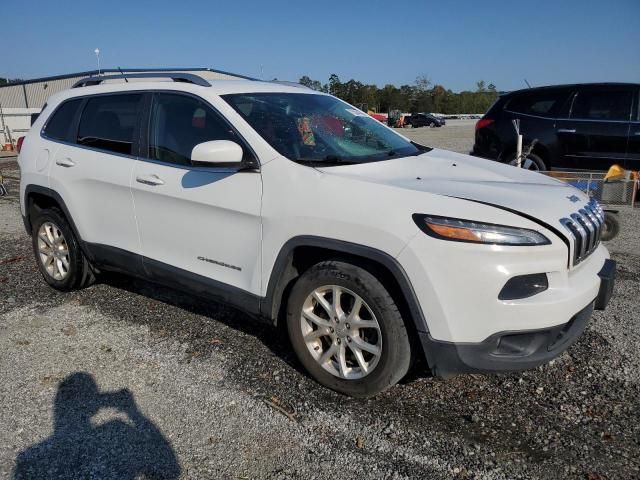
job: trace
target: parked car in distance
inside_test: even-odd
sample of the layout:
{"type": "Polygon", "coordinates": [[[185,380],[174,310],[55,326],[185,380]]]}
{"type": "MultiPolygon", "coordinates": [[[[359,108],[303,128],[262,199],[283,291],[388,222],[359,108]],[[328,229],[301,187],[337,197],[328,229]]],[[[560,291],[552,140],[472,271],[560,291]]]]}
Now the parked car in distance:
{"type": "Polygon", "coordinates": [[[409,125],[414,128],[427,126],[432,128],[436,127],[440,127],[446,124],[445,119],[441,117],[437,117],[434,115],[426,113],[416,113],[405,119],[405,125],[409,125]]]}
{"type": "Polygon", "coordinates": [[[31,237],[35,261],[45,282],[64,292],[89,286],[104,271],[115,270],[230,304],[256,317],[285,326],[300,363],[319,383],[357,398],[373,395],[400,381],[421,357],[433,374],[444,377],[458,373],[506,371],[537,367],[561,354],[581,335],[594,309],[604,309],[612,293],[615,265],[599,238],[605,217],[598,204],[573,187],[536,173],[416,144],[365,113],[332,96],[301,87],[247,80],[210,82],[191,74],[127,74],[138,81],[125,83],[119,75],[86,78],[67,91],[52,96],[24,140],[18,159],[21,172],[20,203],[25,229],[31,237]]]}
{"type": "Polygon", "coordinates": [[[476,124],[475,141],[472,154],[506,163],[515,164],[516,136],[512,120],[519,119],[524,145],[539,140],[531,154],[523,163],[524,168],[535,170],[563,169],[570,170],[596,170],[605,171],[615,163],[633,170],[640,169],[640,113],[638,107],[640,96],[640,84],[599,83],[593,84],[561,85],[520,90],[502,95],[476,124]]]}

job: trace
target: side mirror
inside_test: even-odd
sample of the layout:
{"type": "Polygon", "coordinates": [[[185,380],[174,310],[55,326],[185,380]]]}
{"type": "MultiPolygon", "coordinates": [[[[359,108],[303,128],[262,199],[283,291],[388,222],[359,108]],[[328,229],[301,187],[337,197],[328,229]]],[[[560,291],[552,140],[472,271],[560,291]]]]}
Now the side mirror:
{"type": "Polygon", "coordinates": [[[192,149],[191,156],[191,161],[195,163],[200,163],[209,164],[213,166],[220,166],[238,164],[242,161],[243,155],[243,150],[237,143],[226,140],[215,140],[198,144],[192,149]]]}

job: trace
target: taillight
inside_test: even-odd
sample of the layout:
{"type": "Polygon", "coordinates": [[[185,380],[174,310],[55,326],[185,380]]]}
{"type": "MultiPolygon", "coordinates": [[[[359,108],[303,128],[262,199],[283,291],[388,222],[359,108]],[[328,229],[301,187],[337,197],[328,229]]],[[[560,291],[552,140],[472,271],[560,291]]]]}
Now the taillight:
{"type": "Polygon", "coordinates": [[[22,136],[18,138],[16,145],[17,152],[20,153],[25,138],[26,137],[22,136]]]}
{"type": "Polygon", "coordinates": [[[492,124],[493,124],[495,120],[488,118],[481,118],[476,124],[475,129],[478,130],[487,127],[492,124]]]}

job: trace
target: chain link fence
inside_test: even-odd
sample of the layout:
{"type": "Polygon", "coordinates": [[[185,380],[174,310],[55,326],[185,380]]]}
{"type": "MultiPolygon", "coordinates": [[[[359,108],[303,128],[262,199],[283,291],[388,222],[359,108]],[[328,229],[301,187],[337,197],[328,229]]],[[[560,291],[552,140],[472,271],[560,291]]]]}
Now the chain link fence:
{"type": "Polygon", "coordinates": [[[638,178],[630,171],[626,171],[623,177],[619,178],[610,178],[605,180],[606,172],[574,171],[550,171],[546,172],[540,172],[565,182],[577,188],[604,205],[622,205],[635,206],[635,201],[640,199],[640,178],[638,178]]]}

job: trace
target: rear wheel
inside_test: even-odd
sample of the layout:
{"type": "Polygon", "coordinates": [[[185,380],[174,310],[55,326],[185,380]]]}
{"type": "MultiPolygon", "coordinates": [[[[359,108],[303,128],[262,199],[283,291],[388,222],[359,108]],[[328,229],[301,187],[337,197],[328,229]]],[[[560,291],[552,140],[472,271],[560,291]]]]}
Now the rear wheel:
{"type": "Polygon", "coordinates": [[[292,345],[303,366],[320,383],[334,390],[356,397],[368,397],[387,389],[405,376],[411,364],[411,349],[407,329],[395,303],[383,285],[368,271],[348,263],[336,261],[328,261],[314,265],[300,277],[292,289],[287,308],[287,326],[292,345]]]}
{"type": "Polygon", "coordinates": [[[67,291],[88,286],[95,280],[93,270],[81,250],[73,232],[61,211],[56,208],[41,210],[32,225],[32,244],[38,267],[45,281],[52,287],[62,291],[67,291]]]}
{"type": "MultiPolygon", "coordinates": [[[[531,152],[521,163],[521,168],[534,171],[546,171],[547,168],[543,160],[538,156],[532,153],[531,152]]],[[[514,154],[512,159],[509,163],[510,165],[515,166],[517,165],[516,155],[514,154]]]]}

